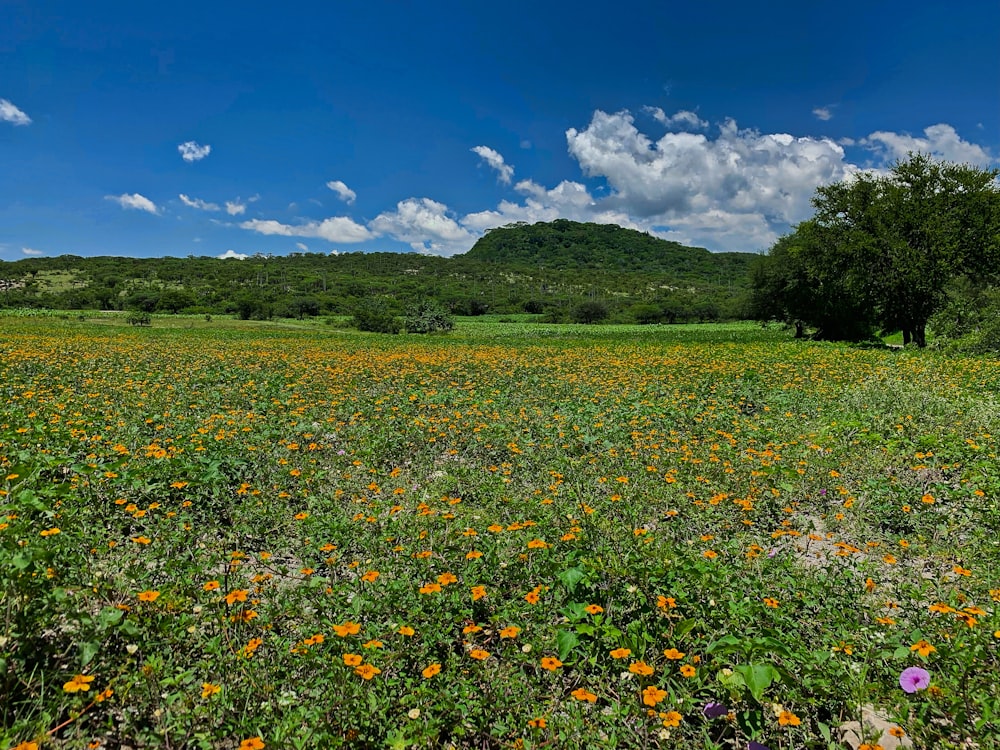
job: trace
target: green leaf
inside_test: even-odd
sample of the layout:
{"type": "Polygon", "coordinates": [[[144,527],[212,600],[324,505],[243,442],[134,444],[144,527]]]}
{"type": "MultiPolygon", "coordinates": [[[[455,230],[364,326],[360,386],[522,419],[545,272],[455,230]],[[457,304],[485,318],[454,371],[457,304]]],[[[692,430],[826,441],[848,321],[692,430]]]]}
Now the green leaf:
{"type": "Polygon", "coordinates": [[[748,665],[740,665],[734,668],[743,678],[750,693],[758,702],[762,701],[764,692],[780,676],[771,664],[750,664],[748,665]]]}
{"type": "Polygon", "coordinates": [[[693,618],[689,618],[678,623],[674,628],[674,637],[682,637],[691,631],[697,623],[697,620],[693,618]]]}
{"type": "Polygon", "coordinates": [[[575,631],[563,630],[559,630],[556,636],[556,643],[560,661],[565,661],[574,648],[579,644],[579,639],[575,631]]]}
{"type": "Polygon", "coordinates": [[[560,572],[557,576],[566,588],[571,595],[576,586],[585,576],[585,571],[579,567],[574,567],[560,572]]]}
{"type": "Polygon", "coordinates": [[[93,659],[100,650],[100,644],[96,642],[84,642],[79,645],[80,653],[81,667],[86,667],[93,659]]]}

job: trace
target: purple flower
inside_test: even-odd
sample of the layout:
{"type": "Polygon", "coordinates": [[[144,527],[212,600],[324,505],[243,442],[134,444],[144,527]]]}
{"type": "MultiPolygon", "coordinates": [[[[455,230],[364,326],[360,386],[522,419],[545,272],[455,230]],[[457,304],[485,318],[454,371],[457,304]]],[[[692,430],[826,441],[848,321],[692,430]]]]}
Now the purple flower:
{"type": "Polygon", "coordinates": [[[752,740],[750,740],[747,746],[747,750],[770,750],[767,746],[752,740]]]}
{"type": "Polygon", "coordinates": [[[702,712],[705,717],[712,719],[724,716],[728,713],[728,708],[722,704],[714,701],[709,701],[704,707],[702,712]]]}
{"type": "Polygon", "coordinates": [[[908,667],[900,674],[899,681],[900,686],[906,693],[911,694],[919,690],[926,689],[930,684],[930,676],[927,671],[919,667],[908,667]]]}

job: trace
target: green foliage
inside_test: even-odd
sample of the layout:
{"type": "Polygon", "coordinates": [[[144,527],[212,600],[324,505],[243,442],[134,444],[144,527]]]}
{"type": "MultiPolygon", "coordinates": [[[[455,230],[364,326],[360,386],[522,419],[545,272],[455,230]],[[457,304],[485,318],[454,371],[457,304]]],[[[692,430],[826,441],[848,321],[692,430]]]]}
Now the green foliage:
{"type": "Polygon", "coordinates": [[[445,332],[454,329],[454,320],[447,310],[435,300],[427,299],[407,309],[404,324],[405,330],[409,333],[416,333],[421,334],[445,332]]]}
{"type": "Polygon", "coordinates": [[[588,324],[597,323],[607,319],[610,315],[610,311],[605,303],[599,300],[588,300],[577,305],[572,312],[572,318],[574,322],[588,324]]]}
{"type": "Polygon", "coordinates": [[[353,327],[361,331],[380,333],[399,334],[403,326],[403,322],[397,313],[393,301],[385,297],[362,300],[355,305],[350,323],[353,327]]]}
{"type": "Polygon", "coordinates": [[[964,273],[980,275],[986,270],[995,274],[1000,253],[1000,187],[995,179],[1000,171],[937,161],[923,154],[911,154],[907,160],[897,162],[886,176],[863,171],[846,181],[818,188],[814,201],[816,216],[773,247],[767,259],[753,269],[753,308],[758,318],[801,322],[818,328],[828,338],[858,339],[873,325],[887,331],[902,330],[904,343],[926,344],[925,330],[929,318],[946,304],[946,284],[964,273]]]}
{"type": "Polygon", "coordinates": [[[143,311],[135,311],[128,314],[126,318],[127,323],[132,326],[149,326],[153,322],[150,313],[143,311]]]}

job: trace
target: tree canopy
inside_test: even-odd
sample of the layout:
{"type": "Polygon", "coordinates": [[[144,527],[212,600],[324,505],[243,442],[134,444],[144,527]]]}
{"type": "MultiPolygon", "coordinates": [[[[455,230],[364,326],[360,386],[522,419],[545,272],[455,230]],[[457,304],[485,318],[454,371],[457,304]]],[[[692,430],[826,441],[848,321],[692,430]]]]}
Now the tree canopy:
{"type": "Polygon", "coordinates": [[[948,282],[964,274],[991,281],[1000,269],[1000,185],[997,180],[998,171],[936,160],[924,154],[913,154],[892,166],[888,173],[860,172],[845,181],[818,188],[813,199],[816,215],[779,240],[753,270],[752,306],[757,317],[816,327],[818,337],[858,340],[878,329],[903,332],[904,342],[925,346],[927,320],[946,303],[948,282]]]}

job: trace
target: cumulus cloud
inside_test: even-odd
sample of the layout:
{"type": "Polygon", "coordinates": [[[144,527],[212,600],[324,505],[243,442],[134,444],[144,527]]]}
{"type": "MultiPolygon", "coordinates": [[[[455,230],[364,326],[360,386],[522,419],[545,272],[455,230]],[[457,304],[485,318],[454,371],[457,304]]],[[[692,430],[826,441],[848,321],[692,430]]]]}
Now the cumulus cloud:
{"type": "Polygon", "coordinates": [[[308,246],[304,243],[300,242],[296,242],[296,247],[300,250],[304,252],[308,251],[308,246]]]}
{"type": "Polygon", "coordinates": [[[246,254],[242,253],[238,253],[231,249],[228,249],[225,253],[218,255],[217,258],[222,259],[231,259],[244,260],[250,257],[246,254]]]}
{"type": "Polygon", "coordinates": [[[0,98],[0,121],[12,123],[17,126],[24,126],[30,124],[32,121],[30,117],[11,102],[9,100],[0,98]]]}
{"type": "Polygon", "coordinates": [[[400,241],[407,242],[416,251],[446,256],[467,251],[478,237],[450,216],[446,205],[427,198],[410,198],[397,203],[395,211],[382,213],[369,223],[369,228],[377,234],[388,235],[400,241]]]}
{"type": "Polygon", "coordinates": [[[122,208],[139,210],[158,215],[159,209],[154,202],[138,193],[132,194],[124,194],[117,196],[105,195],[105,199],[118,203],[122,208]]]}
{"type": "Polygon", "coordinates": [[[35,257],[45,255],[44,251],[27,247],[22,247],[22,254],[35,257]]]}
{"type": "Polygon", "coordinates": [[[357,194],[352,190],[342,181],[338,180],[326,182],[326,186],[337,194],[341,200],[348,204],[353,204],[357,196],[357,194]]]}
{"type": "Polygon", "coordinates": [[[510,184],[515,169],[510,165],[505,163],[504,157],[498,152],[493,149],[483,145],[479,145],[470,150],[475,153],[489,166],[497,172],[498,180],[505,184],[510,184]]]}
{"type": "Polygon", "coordinates": [[[246,207],[246,203],[241,203],[238,197],[235,201],[226,201],[225,206],[226,211],[229,215],[234,216],[245,214],[246,207]]]}
{"type": "Polygon", "coordinates": [[[924,139],[907,134],[882,131],[876,131],[860,141],[860,144],[890,159],[905,159],[909,152],[923,152],[948,161],[985,165],[991,163],[992,157],[987,150],[978,145],[962,139],[951,125],[941,123],[924,128],[924,139]]]}
{"type": "Polygon", "coordinates": [[[207,211],[219,211],[220,209],[219,204],[212,203],[196,198],[190,198],[184,194],[179,194],[179,198],[185,206],[207,211]]]}
{"type": "Polygon", "coordinates": [[[194,141],[189,141],[178,145],[177,149],[183,160],[190,163],[200,160],[208,156],[211,151],[211,145],[200,145],[194,141]]]}
{"type": "Polygon", "coordinates": [[[358,224],[348,217],[332,217],[319,222],[315,221],[297,225],[285,224],[275,220],[261,220],[257,219],[241,222],[239,227],[267,235],[274,235],[296,237],[313,237],[323,239],[331,242],[354,243],[372,239],[374,235],[365,226],[358,224]]]}
{"type": "Polygon", "coordinates": [[[662,108],[648,106],[643,109],[652,116],[656,121],[667,127],[673,128],[693,130],[700,130],[708,127],[709,123],[699,117],[696,113],[686,110],[682,110],[670,116],[667,115],[662,108]]]}
{"type": "Polygon", "coordinates": [[[831,109],[828,107],[817,107],[812,110],[812,114],[818,119],[822,121],[829,121],[833,116],[831,109]]]}

